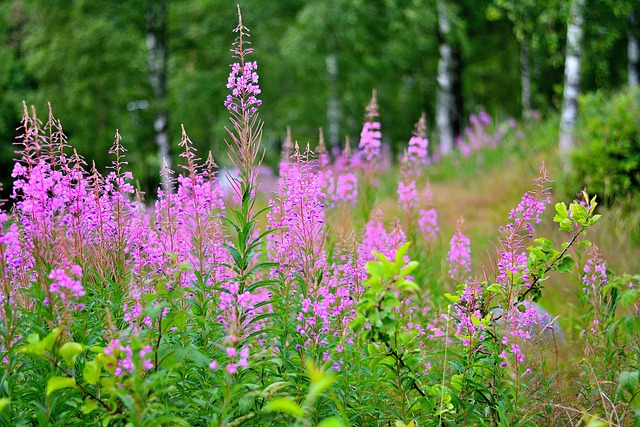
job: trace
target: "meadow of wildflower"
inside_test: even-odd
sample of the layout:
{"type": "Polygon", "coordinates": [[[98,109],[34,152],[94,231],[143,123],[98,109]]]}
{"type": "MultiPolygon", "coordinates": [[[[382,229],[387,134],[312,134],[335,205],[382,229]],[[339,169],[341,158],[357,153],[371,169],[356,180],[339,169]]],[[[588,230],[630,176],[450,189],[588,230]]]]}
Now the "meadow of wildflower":
{"type": "MultiPolygon", "coordinates": [[[[0,211],[0,425],[95,425],[294,426],[640,425],[640,275],[614,274],[587,233],[599,220],[596,199],[584,191],[575,202],[551,204],[551,178],[543,162],[520,201],[504,217],[504,222],[481,265],[472,265],[468,221],[460,217],[454,231],[444,236],[426,171],[439,160],[429,149],[425,116],[419,117],[396,172],[384,150],[375,90],[367,107],[359,142],[330,153],[321,136],[315,149],[286,138],[276,189],[268,192],[260,171],[261,105],[257,62],[251,61],[249,33],[239,17],[225,103],[230,115],[227,143],[230,163],[224,183],[213,157],[200,158],[183,128],[181,170],[163,169],[163,187],[154,195],[142,195],[127,167],[126,149],[116,130],[110,171],[103,175],[67,145],[60,122],[51,113],[42,121],[25,106],[13,175],[13,208],[0,211]],[[573,285],[577,310],[568,331],[539,305],[549,278],[573,285]],[[553,239],[540,236],[541,221],[555,223],[553,239]],[[573,350],[582,354],[568,366],[560,360],[573,350]]],[[[507,134],[517,138],[517,123],[494,124],[486,113],[479,113],[458,145],[461,161],[483,150],[495,150],[507,134]]]]}

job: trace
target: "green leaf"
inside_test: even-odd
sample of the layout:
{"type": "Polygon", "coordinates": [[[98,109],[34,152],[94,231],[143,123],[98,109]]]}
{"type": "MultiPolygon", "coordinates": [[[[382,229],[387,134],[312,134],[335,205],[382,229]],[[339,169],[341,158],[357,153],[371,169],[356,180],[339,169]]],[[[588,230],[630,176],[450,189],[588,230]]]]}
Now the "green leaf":
{"type": "Polygon", "coordinates": [[[396,265],[400,266],[404,264],[404,262],[403,258],[406,254],[411,243],[412,242],[408,241],[407,242],[399,247],[396,252],[394,261],[396,265]]]}
{"type": "Polygon", "coordinates": [[[385,272],[389,276],[393,276],[399,272],[399,267],[395,264],[387,257],[385,255],[375,251],[372,251],[372,255],[376,257],[384,267],[383,277],[385,272]]]}
{"type": "Polygon", "coordinates": [[[75,360],[78,355],[84,351],[86,347],[84,345],[74,342],[67,342],[61,346],[59,352],[65,361],[68,366],[71,367],[75,364],[75,360]]]}
{"type": "Polygon", "coordinates": [[[301,418],[304,414],[304,410],[293,398],[289,397],[284,397],[282,398],[276,398],[271,400],[265,405],[264,409],[265,411],[280,412],[287,413],[296,417],[297,418],[301,418]]]}
{"type": "Polygon", "coordinates": [[[342,420],[337,417],[331,417],[325,419],[318,424],[318,427],[344,427],[344,422],[343,424],[342,420]]]}
{"type": "Polygon", "coordinates": [[[89,399],[87,399],[84,404],[80,407],[80,411],[84,414],[88,414],[94,410],[98,408],[98,404],[93,400],[89,399]]]}
{"type": "Polygon", "coordinates": [[[406,266],[402,268],[399,274],[400,277],[404,277],[410,275],[419,265],[420,264],[416,261],[410,261],[406,266]]]}
{"type": "Polygon", "coordinates": [[[447,298],[450,302],[455,303],[456,303],[459,301],[460,297],[459,295],[453,295],[449,293],[444,293],[445,298],[447,298]]]}
{"type": "Polygon", "coordinates": [[[76,386],[75,378],[56,376],[54,376],[49,379],[47,383],[46,394],[49,395],[55,391],[66,388],[75,388],[76,386]]]}
{"type": "Polygon", "coordinates": [[[495,293],[499,293],[501,290],[501,285],[497,283],[494,283],[487,287],[487,291],[495,293]]]}
{"type": "Polygon", "coordinates": [[[237,249],[232,246],[228,244],[222,244],[223,247],[226,248],[233,258],[236,266],[240,266],[242,263],[242,257],[237,249]]]}
{"type": "Polygon", "coordinates": [[[44,348],[50,351],[52,350],[54,343],[60,332],[59,328],[54,328],[42,341],[43,346],[44,344],[44,348]]]}
{"type": "Polygon", "coordinates": [[[554,217],[554,222],[558,222],[559,223],[567,219],[568,217],[568,212],[565,202],[560,202],[562,203],[556,203],[555,208],[557,213],[554,217]]]}
{"type": "Polygon", "coordinates": [[[98,360],[91,360],[93,361],[86,362],[83,369],[83,377],[86,382],[91,385],[95,385],[99,381],[101,373],[102,366],[98,360]]]}
{"type": "Polygon", "coordinates": [[[357,318],[350,322],[350,326],[353,331],[357,333],[361,330],[364,325],[365,319],[362,317],[357,317],[357,318]]]}
{"type": "Polygon", "coordinates": [[[41,341],[37,334],[30,334],[27,339],[28,344],[17,349],[17,352],[21,354],[26,354],[30,355],[45,358],[45,350],[51,351],[56,339],[59,334],[60,330],[57,328],[55,328],[41,341]]]}
{"type": "Polygon", "coordinates": [[[414,282],[410,280],[401,280],[397,285],[398,290],[403,291],[411,292],[414,291],[419,291],[419,286],[414,282]]]}
{"type": "Polygon", "coordinates": [[[565,255],[560,261],[557,267],[557,270],[564,273],[570,273],[572,272],[572,268],[574,264],[574,260],[569,256],[565,255]]]}
{"type": "Polygon", "coordinates": [[[0,411],[1,411],[10,403],[10,399],[6,398],[0,398],[0,411]]]}
{"type": "Polygon", "coordinates": [[[634,395],[639,384],[639,375],[640,371],[635,371],[631,372],[627,371],[622,371],[619,376],[618,393],[620,390],[624,390],[634,395]]]}

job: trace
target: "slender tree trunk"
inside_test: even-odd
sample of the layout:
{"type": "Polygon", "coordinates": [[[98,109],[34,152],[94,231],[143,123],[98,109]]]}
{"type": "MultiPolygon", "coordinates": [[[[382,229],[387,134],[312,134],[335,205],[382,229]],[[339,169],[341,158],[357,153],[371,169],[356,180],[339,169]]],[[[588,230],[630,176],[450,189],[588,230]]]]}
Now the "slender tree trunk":
{"type": "MultiPolygon", "coordinates": [[[[147,0],[147,34],[146,41],[148,49],[148,63],[150,71],[150,81],[155,97],[154,107],[156,116],[154,122],[155,137],[160,164],[166,164],[167,168],[172,169],[168,128],[168,113],[165,105],[167,89],[168,38],[167,25],[167,0],[147,0]]],[[[170,184],[167,180],[168,174],[161,174],[165,191],[170,190],[170,184]]]]}
{"type": "Polygon", "coordinates": [[[582,42],[585,0],[573,0],[571,7],[567,30],[564,88],[560,130],[559,151],[564,165],[565,171],[569,169],[568,155],[574,147],[574,140],[575,126],[578,114],[578,97],[580,86],[580,69],[582,50],[582,42]]]}
{"type": "Polygon", "coordinates": [[[521,84],[522,118],[525,120],[529,119],[531,115],[531,84],[530,61],[530,47],[528,34],[524,34],[521,41],[520,50],[521,80],[521,84]]]}
{"type": "Polygon", "coordinates": [[[444,1],[438,1],[437,5],[438,17],[438,31],[440,38],[440,45],[439,49],[440,57],[438,64],[437,81],[438,84],[436,102],[436,123],[440,146],[440,151],[443,156],[451,154],[454,144],[454,129],[452,119],[452,113],[455,109],[455,97],[453,92],[455,80],[454,71],[454,54],[452,45],[449,41],[450,29],[450,25],[444,1]]]}
{"type": "Polygon", "coordinates": [[[631,11],[629,18],[630,28],[628,35],[628,83],[630,87],[640,87],[640,51],[638,39],[638,23],[635,9],[631,11]]]}
{"type": "Polygon", "coordinates": [[[326,59],[326,64],[329,81],[329,96],[327,104],[327,112],[326,112],[328,124],[329,143],[330,147],[339,147],[340,143],[340,125],[342,117],[338,89],[338,68],[337,55],[334,53],[330,53],[326,59]]]}

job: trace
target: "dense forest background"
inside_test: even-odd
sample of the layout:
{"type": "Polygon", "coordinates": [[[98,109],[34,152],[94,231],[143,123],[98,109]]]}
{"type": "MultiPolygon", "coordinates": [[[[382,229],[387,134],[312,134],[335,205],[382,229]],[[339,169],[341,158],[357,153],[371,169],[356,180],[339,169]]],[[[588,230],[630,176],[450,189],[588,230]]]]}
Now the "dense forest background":
{"type": "MultiPolygon", "coordinates": [[[[294,139],[315,145],[321,126],[331,147],[343,143],[347,135],[357,142],[363,115],[373,88],[377,89],[384,138],[394,150],[409,139],[413,124],[426,111],[432,140],[438,140],[434,134],[439,61],[443,44],[450,46],[455,66],[453,91],[459,120],[454,123],[458,133],[469,114],[483,109],[500,119],[525,117],[533,111],[551,115],[561,109],[569,0],[245,0],[240,3],[245,24],[251,29],[254,59],[258,61],[263,104],[260,115],[265,122],[263,145],[267,147],[266,164],[275,164],[287,126],[292,126],[294,139]],[[447,19],[445,32],[441,18],[445,12],[447,19]],[[529,96],[522,91],[525,80],[529,96]]],[[[66,0],[0,0],[0,176],[5,188],[2,198],[7,198],[13,155],[12,145],[23,111],[22,101],[34,106],[41,117],[46,118],[48,101],[62,124],[72,146],[102,169],[111,161],[107,154],[117,128],[128,151],[128,163],[147,195],[160,182],[158,146],[165,138],[173,162],[179,162],[177,148],[182,123],[200,152],[211,150],[218,164],[225,164],[225,127],[229,121],[224,102],[237,14],[235,2],[227,0],[122,0],[118,1],[66,0]]],[[[629,41],[639,35],[635,17],[636,0],[587,0],[584,9],[584,31],[581,73],[581,92],[616,89],[627,83],[631,74],[629,41]]]]}

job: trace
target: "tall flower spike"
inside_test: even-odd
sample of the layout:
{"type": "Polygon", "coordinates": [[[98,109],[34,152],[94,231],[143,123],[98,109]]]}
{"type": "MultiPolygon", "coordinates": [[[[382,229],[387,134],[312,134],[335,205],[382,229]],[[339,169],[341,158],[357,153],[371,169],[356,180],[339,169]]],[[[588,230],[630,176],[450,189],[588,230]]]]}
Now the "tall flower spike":
{"type": "Polygon", "coordinates": [[[246,56],[252,53],[253,49],[249,47],[251,43],[248,40],[250,33],[249,29],[243,25],[240,9],[238,5],[238,25],[234,31],[239,34],[234,43],[234,47],[231,51],[239,62],[231,64],[231,71],[228,78],[227,88],[231,89],[232,93],[228,95],[224,103],[229,111],[234,112],[247,119],[255,115],[258,108],[263,102],[256,97],[261,93],[258,83],[257,62],[246,61],[246,56]]]}
{"type": "Polygon", "coordinates": [[[376,120],[379,117],[377,101],[377,93],[375,89],[372,90],[372,97],[366,108],[365,121],[361,134],[359,147],[362,151],[365,160],[370,163],[374,162],[376,159],[380,158],[381,152],[381,126],[380,122],[376,120]]]}
{"type": "Polygon", "coordinates": [[[318,144],[316,148],[316,154],[318,155],[319,165],[321,170],[325,170],[329,166],[330,162],[330,157],[327,149],[325,144],[323,128],[321,126],[319,129],[319,140],[318,144]]]}
{"type": "Polygon", "coordinates": [[[427,149],[428,145],[426,121],[426,114],[423,112],[419,120],[415,125],[415,129],[409,142],[408,153],[409,158],[413,163],[420,164],[426,163],[428,153],[427,149]]]}
{"type": "Polygon", "coordinates": [[[470,239],[463,234],[464,226],[464,221],[461,216],[456,225],[456,231],[450,242],[450,249],[447,260],[449,261],[449,274],[452,279],[458,282],[462,282],[466,280],[471,270],[470,247],[470,239]]]}
{"type": "Polygon", "coordinates": [[[256,97],[261,93],[258,85],[257,62],[249,62],[245,58],[254,51],[250,48],[249,31],[243,24],[239,5],[238,8],[238,24],[234,31],[238,34],[231,50],[234,58],[239,61],[232,64],[227,86],[232,91],[226,98],[225,105],[230,112],[231,129],[226,129],[232,141],[226,141],[229,152],[229,157],[239,176],[239,180],[244,184],[233,188],[240,199],[243,194],[249,194],[255,188],[257,171],[260,161],[258,157],[263,124],[258,118],[257,108],[262,102],[256,97]]]}

